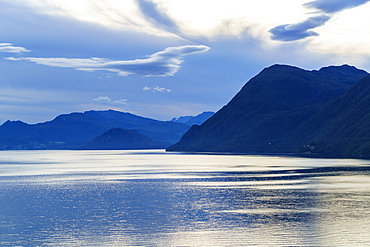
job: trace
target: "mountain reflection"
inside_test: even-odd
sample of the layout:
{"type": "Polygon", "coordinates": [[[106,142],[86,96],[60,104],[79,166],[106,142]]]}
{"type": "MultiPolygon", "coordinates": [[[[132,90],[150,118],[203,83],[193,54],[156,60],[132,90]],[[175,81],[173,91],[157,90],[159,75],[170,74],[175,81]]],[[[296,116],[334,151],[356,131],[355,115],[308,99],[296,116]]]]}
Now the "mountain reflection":
{"type": "Polygon", "coordinates": [[[199,246],[297,245],[302,246],[361,246],[370,244],[370,168],[366,160],[313,159],[252,156],[230,156],[167,154],[160,151],[147,152],[119,151],[91,152],[49,151],[21,152],[3,152],[0,161],[1,170],[0,193],[0,246],[38,246],[42,245],[67,246],[199,246]]]}

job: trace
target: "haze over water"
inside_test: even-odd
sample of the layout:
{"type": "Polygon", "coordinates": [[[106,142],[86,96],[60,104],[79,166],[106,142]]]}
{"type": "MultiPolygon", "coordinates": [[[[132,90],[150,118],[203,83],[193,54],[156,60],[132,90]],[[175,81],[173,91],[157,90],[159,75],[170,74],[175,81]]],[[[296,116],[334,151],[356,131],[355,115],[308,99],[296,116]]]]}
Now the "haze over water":
{"type": "Polygon", "coordinates": [[[359,246],[370,245],[370,167],[368,160],[344,159],[314,159],[283,157],[215,155],[197,155],[173,153],[166,153],[162,150],[140,151],[0,151],[0,246],[283,246],[359,246]]]}

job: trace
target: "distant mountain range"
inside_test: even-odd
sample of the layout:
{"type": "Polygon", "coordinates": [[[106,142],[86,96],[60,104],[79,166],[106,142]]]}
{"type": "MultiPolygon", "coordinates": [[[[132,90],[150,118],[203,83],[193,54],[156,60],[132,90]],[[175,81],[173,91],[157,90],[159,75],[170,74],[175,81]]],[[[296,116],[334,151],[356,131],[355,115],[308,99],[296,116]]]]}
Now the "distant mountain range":
{"type": "Polygon", "coordinates": [[[209,112],[204,112],[196,116],[182,116],[178,118],[174,118],[170,121],[172,122],[183,123],[189,126],[196,125],[194,124],[199,125],[206,121],[207,120],[215,114],[214,112],[211,112],[207,111],[209,112]]]}
{"type": "Polygon", "coordinates": [[[207,121],[200,126],[194,125],[186,133],[179,142],[169,147],[168,151],[255,153],[274,154],[288,153],[320,156],[335,156],[370,155],[370,77],[367,72],[348,65],[326,67],[319,70],[309,71],[295,67],[283,65],[275,65],[265,69],[250,80],[232,100],[207,121]]]}
{"type": "MultiPolygon", "coordinates": [[[[59,115],[54,119],[47,122],[35,124],[28,124],[21,121],[8,121],[0,126],[0,150],[33,149],[78,149],[84,147],[95,138],[102,135],[113,128],[120,128],[124,130],[136,130],[138,134],[145,136],[157,144],[152,147],[161,148],[165,148],[174,143],[180,140],[181,136],[190,128],[187,124],[168,121],[162,121],[146,118],[123,112],[109,110],[107,111],[87,111],[83,113],[75,113],[59,115]]],[[[110,147],[116,150],[119,146],[117,142],[117,147],[110,147]]]]}

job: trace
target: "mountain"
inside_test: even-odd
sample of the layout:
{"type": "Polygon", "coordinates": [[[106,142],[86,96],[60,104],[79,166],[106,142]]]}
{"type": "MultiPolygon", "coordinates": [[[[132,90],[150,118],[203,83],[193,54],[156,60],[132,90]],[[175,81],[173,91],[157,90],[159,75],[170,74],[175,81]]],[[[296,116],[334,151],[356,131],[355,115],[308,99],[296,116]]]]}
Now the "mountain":
{"type": "Polygon", "coordinates": [[[287,143],[288,139],[297,143],[293,133],[299,132],[299,128],[312,117],[317,114],[331,101],[341,96],[360,79],[368,74],[364,71],[348,65],[326,67],[319,70],[309,71],[286,65],[274,65],[265,69],[249,81],[231,101],[207,121],[200,126],[194,125],[187,131],[179,142],[169,147],[167,151],[220,152],[263,153],[277,153],[293,151],[291,143],[287,143]]]}
{"type": "Polygon", "coordinates": [[[0,134],[0,150],[20,150],[25,148],[23,147],[29,147],[34,145],[34,144],[30,142],[25,140],[21,140],[16,138],[0,134]]]}
{"type": "Polygon", "coordinates": [[[160,121],[148,118],[141,117],[130,113],[109,110],[107,111],[88,111],[84,113],[87,115],[99,119],[104,122],[113,127],[117,127],[130,130],[135,129],[139,131],[140,133],[149,137],[159,143],[163,146],[168,146],[178,141],[181,137],[190,127],[180,123],[175,123],[168,121],[160,121]]]}
{"type": "Polygon", "coordinates": [[[187,124],[189,126],[196,125],[200,125],[202,124],[215,114],[214,112],[211,112],[207,111],[209,112],[204,112],[194,117],[193,117],[184,123],[187,124]]]}
{"type": "Polygon", "coordinates": [[[161,145],[150,138],[146,136],[141,134],[136,130],[125,130],[121,128],[113,128],[99,136],[80,148],[78,149],[91,150],[116,150],[139,149],[153,149],[162,148],[161,145]]]}
{"type": "Polygon", "coordinates": [[[286,149],[300,153],[329,155],[334,156],[349,156],[353,155],[357,156],[361,155],[370,156],[370,76],[366,76],[361,79],[342,96],[327,104],[316,114],[311,117],[290,136],[284,144],[280,145],[279,149],[286,149]]]}
{"type": "Polygon", "coordinates": [[[207,111],[195,116],[182,116],[178,118],[174,118],[170,121],[173,122],[183,123],[189,126],[191,126],[195,124],[197,125],[201,125],[203,123],[215,114],[212,112],[207,111]]]}
{"type": "Polygon", "coordinates": [[[19,121],[8,121],[0,126],[0,136],[4,137],[0,142],[0,149],[75,149],[83,145],[112,128],[119,128],[131,130],[135,129],[140,133],[149,137],[159,144],[164,148],[178,141],[184,133],[188,130],[189,126],[179,123],[160,121],[142,117],[123,112],[110,110],[106,111],[87,111],[83,113],[75,113],[59,115],[54,119],[47,122],[35,124],[29,124],[19,121]]]}
{"type": "Polygon", "coordinates": [[[172,122],[183,123],[185,123],[194,117],[195,116],[180,116],[182,117],[174,118],[170,121],[172,122]]]}

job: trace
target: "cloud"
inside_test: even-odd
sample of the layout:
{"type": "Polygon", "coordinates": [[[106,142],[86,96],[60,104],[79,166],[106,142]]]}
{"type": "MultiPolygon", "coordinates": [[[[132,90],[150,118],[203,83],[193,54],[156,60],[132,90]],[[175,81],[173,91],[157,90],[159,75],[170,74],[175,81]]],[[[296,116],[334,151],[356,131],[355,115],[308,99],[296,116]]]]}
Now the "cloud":
{"type": "Polygon", "coordinates": [[[167,92],[172,92],[170,91],[172,90],[161,87],[157,86],[152,89],[151,87],[145,87],[144,86],[143,91],[148,91],[152,90],[153,93],[158,92],[164,93],[167,92]]]}
{"type": "Polygon", "coordinates": [[[162,88],[158,86],[157,86],[152,90],[155,92],[171,92],[171,90],[170,89],[162,88]]]}
{"type": "Polygon", "coordinates": [[[273,40],[282,41],[286,42],[300,40],[310,37],[314,36],[318,36],[319,34],[311,30],[312,29],[322,26],[332,18],[334,14],[344,10],[356,7],[364,4],[370,1],[370,0],[316,0],[304,4],[303,6],[307,8],[313,8],[319,10],[319,14],[315,16],[311,17],[304,21],[296,24],[290,24],[280,25],[269,30],[272,35],[271,38],[273,40]]]}
{"type": "Polygon", "coordinates": [[[185,56],[197,53],[202,53],[207,51],[211,48],[203,45],[186,45],[188,46],[169,47],[162,51],[153,54],[145,59],[141,59],[117,61],[113,61],[103,58],[92,58],[88,59],[74,58],[43,58],[27,57],[19,58],[9,57],[6,59],[17,61],[22,60],[26,60],[40,64],[54,67],[71,68],[78,70],[89,71],[96,71],[103,70],[117,73],[118,75],[125,76],[132,74],[148,76],[172,76],[177,73],[183,60],[181,59],[185,56]]]}
{"type": "Polygon", "coordinates": [[[316,1],[309,2],[303,5],[306,6],[304,7],[317,9],[325,13],[326,13],[330,14],[339,12],[344,10],[347,9],[353,8],[364,4],[370,1],[370,0],[314,0],[316,1]]]}
{"type": "Polygon", "coordinates": [[[272,34],[271,39],[281,41],[294,41],[303,39],[309,37],[314,36],[318,36],[319,34],[310,30],[323,25],[332,18],[327,15],[320,15],[318,16],[311,17],[304,21],[296,24],[287,24],[278,26],[271,29],[268,31],[272,34]]]}
{"type": "Polygon", "coordinates": [[[106,96],[100,96],[98,97],[93,99],[94,102],[98,104],[111,105],[127,105],[127,99],[112,100],[110,97],[106,96]]]}
{"type": "Polygon", "coordinates": [[[145,0],[136,0],[136,2],[144,18],[158,28],[158,27],[171,33],[178,34],[180,33],[179,28],[176,22],[168,16],[165,12],[160,10],[159,6],[155,3],[151,1],[145,0]]]}
{"type": "Polygon", "coordinates": [[[27,50],[27,49],[23,47],[15,46],[13,44],[9,43],[0,43],[0,52],[15,53],[30,52],[30,50],[27,50]]]}

